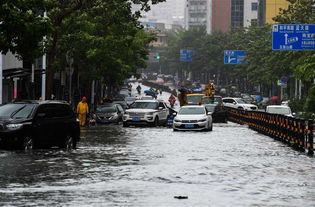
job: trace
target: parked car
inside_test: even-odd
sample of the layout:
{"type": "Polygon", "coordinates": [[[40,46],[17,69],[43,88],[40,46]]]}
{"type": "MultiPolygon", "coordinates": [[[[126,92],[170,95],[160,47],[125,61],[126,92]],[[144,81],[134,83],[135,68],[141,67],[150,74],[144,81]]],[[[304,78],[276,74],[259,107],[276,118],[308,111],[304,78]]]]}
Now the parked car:
{"type": "Polygon", "coordinates": [[[222,99],[224,106],[234,108],[245,110],[256,110],[259,108],[256,105],[252,104],[248,104],[244,102],[241,98],[231,98],[227,97],[229,98],[224,98],[222,99]]]}
{"type": "Polygon", "coordinates": [[[124,111],[129,108],[128,103],[127,105],[126,101],[121,101],[123,100],[119,101],[114,100],[112,103],[114,104],[118,104],[122,106],[121,107],[125,110],[124,111]]]}
{"type": "Polygon", "coordinates": [[[71,108],[67,103],[59,101],[21,101],[0,106],[0,148],[20,149],[29,150],[34,148],[38,148],[56,146],[69,149],[76,148],[77,143],[80,139],[80,127],[75,114],[71,108]]]}
{"type": "Polygon", "coordinates": [[[287,116],[292,117],[295,115],[291,110],[290,107],[283,105],[270,105],[266,107],[266,112],[269,113],[275,114],[279,114],[287,116]]]}
{"type": "Polygon", "coordinates": [[[161,124],[166,124],[168,115],[169,115],[169,110],[165,102],[161,100],[137,100],[132,104],[130,105],[130,109],[126,110],[125,114],[123,117],[123,125],[124,127],[128,127],[130,125],[142,125],[157,126],[161,124]]]}
{"type": "Polygon", "coordinates": [[[122,118],[124,114],[124,110],[120,104],[111,103],[107,103],[109,104],[99,105],[96,108],[96,110],[93,118],[95,119],[97,123],[105,124],[110,123],[115,123],[120,124],[118,123],[122,121],[122,118]]]}
{"type": "Polygon", "coordinates": [[[212,113],[213,122],[218,122],[227,123],[227,112],[223,104],[222,97],[220,96],[208,97],[210,96],[206,96],[204,97],[203,98],[203,102],[206,107],[207,110],[212,113]]]}
{"type": "Polygon", "coordinates": [[[173,123],[173,129],[174,131],[183,130],[205,130],[212,131],[213,129],[212,117],[211,115],[212,113],[207,110],[205,106],[200,106],[194,105],[196,106],[190,106],[189,105],[181,107],[179,111],[175,117],[173,123]]]}

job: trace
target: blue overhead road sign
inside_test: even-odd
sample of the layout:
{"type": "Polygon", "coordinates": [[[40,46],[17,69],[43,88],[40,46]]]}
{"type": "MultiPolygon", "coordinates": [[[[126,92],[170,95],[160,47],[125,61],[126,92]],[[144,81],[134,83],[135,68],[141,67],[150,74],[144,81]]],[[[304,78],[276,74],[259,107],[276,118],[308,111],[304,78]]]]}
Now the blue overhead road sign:
{"type": "Polygon", "coordinates": [[[315,48],[315,24],[274,24],[272,27],[272,49],[275,50],[314,50],[315,48]]]}
{"type": "Polygon", "coordinates": [[[241,50],[224,50],[224,64],[245,64],[244,59],[245,61],[246,55],[247,52],[242,50],[241,50]]]}
{"type": "Polygon", "coordinates": [[[184,50],[180,50],[180,61],[185,62],[191,62],[192,60],[192,50],[186,49],[184,50]]]}

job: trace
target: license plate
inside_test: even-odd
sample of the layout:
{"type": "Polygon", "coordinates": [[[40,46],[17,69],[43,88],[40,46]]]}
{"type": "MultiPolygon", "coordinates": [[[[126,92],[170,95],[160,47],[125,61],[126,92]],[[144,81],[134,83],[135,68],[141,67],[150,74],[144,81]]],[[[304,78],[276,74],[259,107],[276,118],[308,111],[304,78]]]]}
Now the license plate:
{"type": "Polygon", "coordinates": [[[194,128],[194,124],[185,124],[185,128],[194,128]]]}
{"type": "Polygon", "coordinates": [[[107,120],[101,120],[101,123],[109,123],[109,121],[107,120]]]}
{"type": "Polygon", "coordinates": [[[132,121],[141,121],[141,119],[139,118],[132,118],[132,121]]]}

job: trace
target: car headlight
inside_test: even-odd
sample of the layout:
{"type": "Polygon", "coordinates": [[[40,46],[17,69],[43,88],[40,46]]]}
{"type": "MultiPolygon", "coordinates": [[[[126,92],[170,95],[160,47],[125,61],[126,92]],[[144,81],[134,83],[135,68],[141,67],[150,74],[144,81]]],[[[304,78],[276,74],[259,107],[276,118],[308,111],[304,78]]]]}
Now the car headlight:
{"type": "Polygon", "coordinates": [[[181,120],[180,119],[176,119],[175,117],[174,122],[181,122],[181,120]]]}
{"type": "Polygon", "coordinates": [[[154,112],[149,112],[145,114],[148,115],[152,115],[150,116],[154,115],[154,112]]]}
{"type": "Polygon", "coordinates": [[[208,119],[202,119],[200,120],[198,121],[200,122],[204,122],[208,119]]]}
{"type": "Polygon", "coordinates": [[[7,129],[11,130],[15,130],[19,129],[24,125],[22,124],[8,124],[6,125],[7,129]]]}

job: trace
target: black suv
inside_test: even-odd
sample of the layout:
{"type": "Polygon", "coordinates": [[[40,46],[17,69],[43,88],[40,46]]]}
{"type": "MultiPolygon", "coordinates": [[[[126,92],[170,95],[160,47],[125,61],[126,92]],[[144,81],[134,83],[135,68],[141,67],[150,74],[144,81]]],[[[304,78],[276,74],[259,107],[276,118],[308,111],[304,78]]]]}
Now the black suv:
{"type": "Polygon", "coordinates": [[[0,106],[0,148],[21,149],[44,148],[54,146],[58,146],[61,148],[72,149],[76,148],[76,145],[80,138],[80,127],[75,114],[71,108],[66,102],[58,101],[22,101],[7,104],[0,106]]]}

